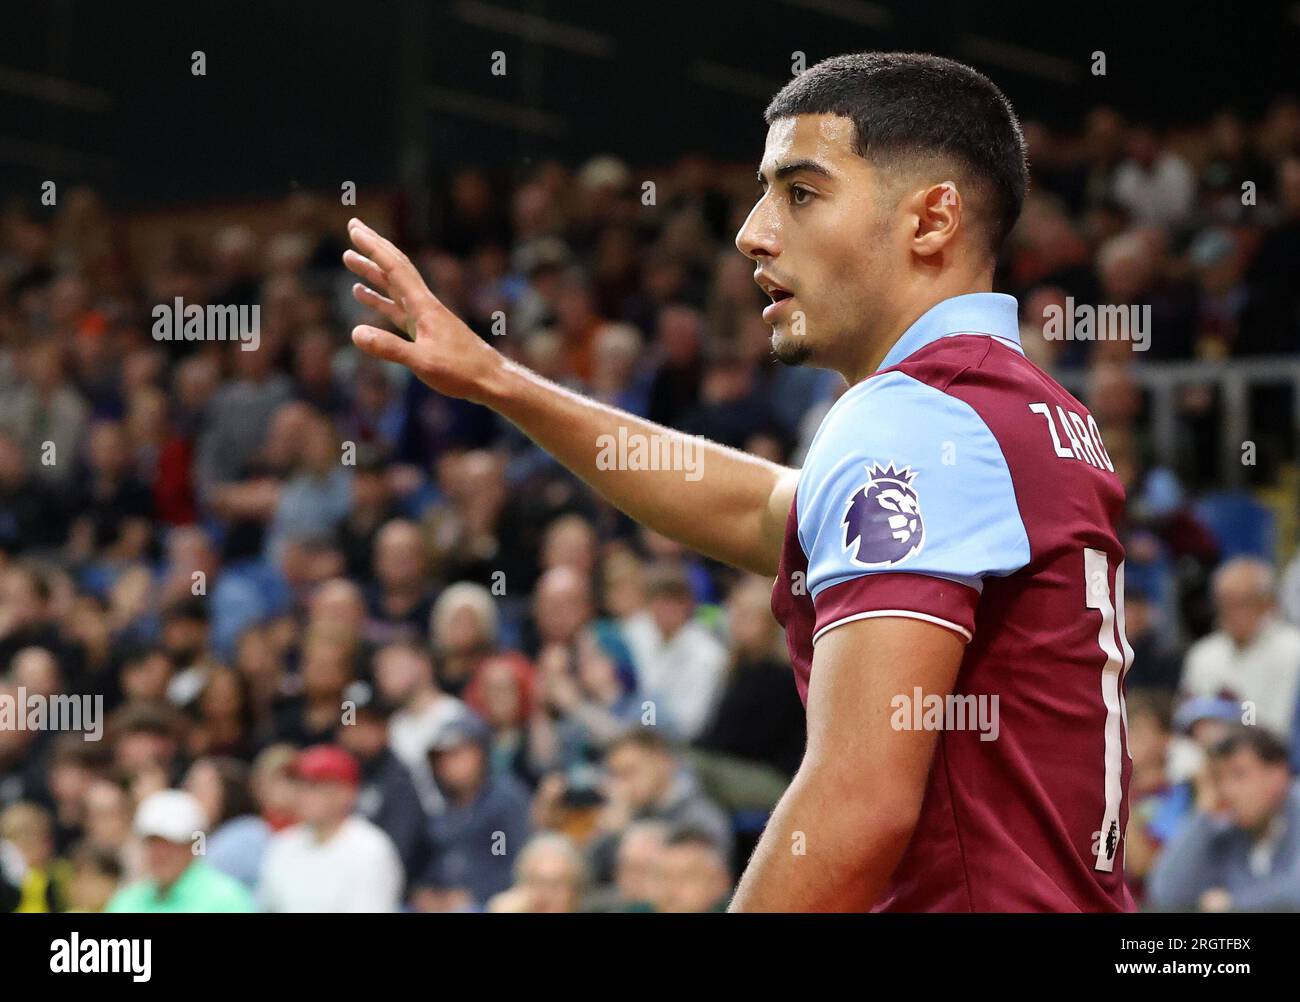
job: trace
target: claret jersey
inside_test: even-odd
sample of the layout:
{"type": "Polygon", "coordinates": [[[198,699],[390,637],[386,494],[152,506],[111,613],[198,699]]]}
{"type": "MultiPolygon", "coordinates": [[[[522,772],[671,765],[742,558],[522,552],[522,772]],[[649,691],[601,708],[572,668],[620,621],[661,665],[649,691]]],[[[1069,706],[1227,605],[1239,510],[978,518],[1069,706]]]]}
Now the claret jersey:
{"type": "Polygon", "coordinates": [[[828,412],[810,447],[790,513],[772,608],[785,628],[800,695],[805,700],[815,644],[829,631],[852,620],[893,615],[925,620],[956,632],[966,645],[954,693],[946,699],[900,693],[899,726],[928,726],[940,731],[918,826],[878,911],[1100,911],[1133,909],[1122,871],[1129,771],[1122,679],[1134,656],[1123,634],[1124,552],[1115,532],[1125,496],[1095,421],[1083,405],[1025,357],[1019,341],[1016,301],[1010,296],[981,292],[942,301],[913,324],[895,344],[876,373],[847,390],[828,412]]]}

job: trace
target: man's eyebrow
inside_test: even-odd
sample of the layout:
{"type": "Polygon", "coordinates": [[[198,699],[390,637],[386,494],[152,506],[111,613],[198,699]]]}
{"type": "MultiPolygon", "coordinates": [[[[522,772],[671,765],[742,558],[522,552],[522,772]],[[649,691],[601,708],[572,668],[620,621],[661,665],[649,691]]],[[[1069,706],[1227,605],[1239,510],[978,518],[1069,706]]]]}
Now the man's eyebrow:
{"type": "MultiPolygon", "coordinates": [[[[804,158],[791,161],[778,165],[773,172],[775,179],[779,181],[798,173],[810,173],[828,179],[833,178],[833,173],[819,162],[811,159],[804,158]]],[[[756,173],[757,180],[762,184],[767,184],[766,179],[761,168],[756,173]]]]}

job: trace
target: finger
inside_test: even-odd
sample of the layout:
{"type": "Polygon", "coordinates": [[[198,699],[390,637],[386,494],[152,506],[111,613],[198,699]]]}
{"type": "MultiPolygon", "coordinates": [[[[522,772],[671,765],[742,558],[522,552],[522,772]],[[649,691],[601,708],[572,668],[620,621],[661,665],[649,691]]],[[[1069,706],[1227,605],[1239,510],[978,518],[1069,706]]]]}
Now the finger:
{"type": "Polygon", "coordinates": [[[380,294],[360,283],[355,283],[352,288],[352,293],[355,299],[363,305],[379,312],[387,319],[399,327],[405,329],[408,318],[402,309],[390,299],[380,294]]]}
{"type": "Polygon", "coordinates": [[[399,335],[368,325],[359,325],[352,330],[352,342],[365,353],[373,357],[388,361],[396,362],[411,368],[416,358],[413,343],[399,335]]]}
{"type": "Polygon", "coordinates": [[[343,262],[350,271],[372,288],[387,294],[388,290],[387,279],[383,272],[374,262],[353,250],[349,249],[343,254],[343,262]]]}
{"type": "Polygon", "coordinates": [[[353,219],[349,225],[349,236],[356,248],[378,266],[387,278],[387,291],[396,300],[400,298],[409,305],[413,302],[434,297],[410,259],[394,245],[358,219],[353,219]]]}

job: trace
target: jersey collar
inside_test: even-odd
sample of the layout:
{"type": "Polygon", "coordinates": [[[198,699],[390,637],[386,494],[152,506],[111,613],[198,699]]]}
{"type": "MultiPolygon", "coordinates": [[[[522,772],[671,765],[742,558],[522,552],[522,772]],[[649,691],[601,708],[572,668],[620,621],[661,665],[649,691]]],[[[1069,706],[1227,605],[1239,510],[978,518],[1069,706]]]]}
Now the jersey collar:
{"type": "Polygon", "coordinates": [[[899,364],[910,355],[940,338],[960,334],[979,334],[993,337],[1023,355],[1018,324],[1018,305],[1015,298],[1007,294],[982,292],[959,295],[937,303],[913,323],[899,338],[884,358],[877,371],[899,364]]]}

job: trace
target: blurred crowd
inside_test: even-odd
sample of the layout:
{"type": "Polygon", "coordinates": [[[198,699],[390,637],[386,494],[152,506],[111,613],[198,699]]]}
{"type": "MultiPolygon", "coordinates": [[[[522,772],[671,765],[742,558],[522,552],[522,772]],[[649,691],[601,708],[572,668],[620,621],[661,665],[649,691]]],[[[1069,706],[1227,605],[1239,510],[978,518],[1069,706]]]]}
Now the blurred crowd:
{"type": "MultiPolygon", "coordinates": [[[[302,192],[242,223],[133,227],[89,189],[66,189],[53,209],[15,201],[0,216],[0,910],[45,911],[705,911],[724,908],[743,860],[802,757],[804,718],[769,601],[771,583],[713,564],[628,521],[487,410],[442,396],[351,348],[350,327],[379,320],[354,304],[340,259],[346,209],[302,192]],[[154,339],[152,309],[175,301],[260,307],[260,344],[154,339]],[[103,713],[101,734],[5,724],[4,707],[76,696],[103,713]]],[[[1057,375],[1075,373],[1129,492],[1126,628],[1135,651],[1127,713],[1134,772],[1127,858],[1135,888],[1151,908],[1300,908],[1300,798],[1292,784],[1300,734],[1300,564],[1280,566],[1272,543],[1225,531],[1199,502],[1221,491],[1219,399],[1212,385],[1179,396],[1179,457],[1155,457],[1141,369],[1152,362],[1296,354],[1300,344],[1300,104],[1280,99],[1256,122],[1230,114],[1170,135],[1098,108],[1070,135],[1027,122],[1034,186],[999,270],[999,288],[1020,297],[1026,353],[1057,375]],[[1043,335],[1047,307],[1067,302],[1152,306],[1149,351],[1118,340],[1055,340],[1043,335]]],[[[441,300],[496,346],[552,379],[645,417],[794,466],[843,383],[837,375],[774,364],[751,266],[730,244],[756,194],[751,173],[691,156],[645,175],[609,156],[572,169],[550,162],[510,179],[468,169],[442,182],[429,221],[408,219],[394,199],[387,223],[441,300]]],[[[1255,486],[1278,484],[1295,455],[1290,389],[1254,400],[1262,462],[1255,486]]],[[[1263,509],[1246,489],[1235,499],[1248,522],[1263,509]]]]}

